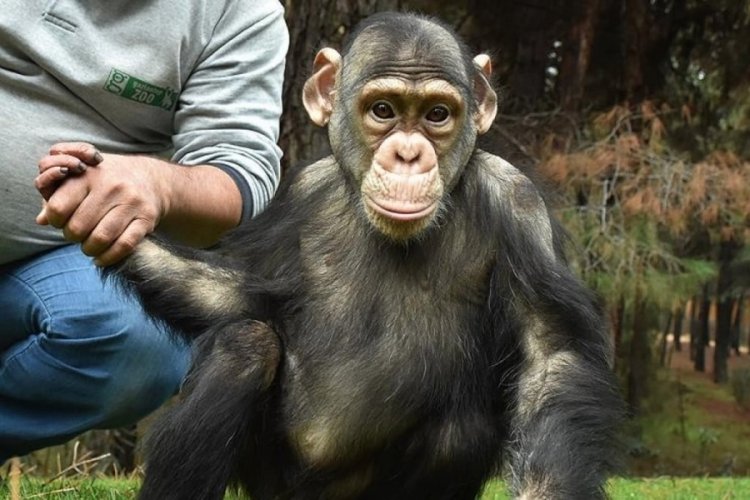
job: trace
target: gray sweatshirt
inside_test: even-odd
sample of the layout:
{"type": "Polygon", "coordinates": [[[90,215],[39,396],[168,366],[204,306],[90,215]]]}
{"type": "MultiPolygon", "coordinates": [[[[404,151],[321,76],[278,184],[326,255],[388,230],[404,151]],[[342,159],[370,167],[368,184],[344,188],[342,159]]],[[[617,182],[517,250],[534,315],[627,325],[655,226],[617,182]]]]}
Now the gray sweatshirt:
{"type": "Polygon", "coordinates": [[[251,217],[263,209],[278,186],[280,151],[277,145],[283,73],[289,38],[280,3],[276,0],[3,0],[0,6],[0,265],[65,243],[58,229],[39,226],[33,221],[41,206],[41,198],[33,186],[37,165],[52,144],[62,141],[89,141],[104,152],[152,154],[186,165],[213,164],[231,174],[243,194],[243,218],[251,217]]]}

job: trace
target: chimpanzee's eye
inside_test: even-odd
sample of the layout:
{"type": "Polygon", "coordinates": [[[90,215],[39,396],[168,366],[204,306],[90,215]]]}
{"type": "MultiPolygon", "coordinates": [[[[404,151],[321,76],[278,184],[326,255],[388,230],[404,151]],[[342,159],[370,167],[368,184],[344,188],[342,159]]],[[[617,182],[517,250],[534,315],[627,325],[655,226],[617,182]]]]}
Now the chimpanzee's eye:
{"type": "Polygon", "coordinates": [[[390,119],[396,116],[390,104],[384,101],[377,101],[372,105],[371,109],[371,113],[377,118],[383,120],[390,119]]]}
{"type": "Polygon", "coordinates": [[[448,119],[450,115],[450,111],[446,106],[442,105],[437,105],[431,109],[424,117],[429,121],[435,123],[441,123],[448,119]]]}

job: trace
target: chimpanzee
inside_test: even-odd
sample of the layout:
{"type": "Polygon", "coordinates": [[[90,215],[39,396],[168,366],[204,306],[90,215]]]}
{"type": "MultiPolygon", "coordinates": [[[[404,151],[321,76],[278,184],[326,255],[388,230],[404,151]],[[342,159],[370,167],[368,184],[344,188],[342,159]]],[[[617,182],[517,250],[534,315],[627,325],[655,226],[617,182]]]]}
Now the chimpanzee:
{"type": "Polygon", "coordinates": [[[485,54],[472,57],[457,36],[440,22],[415,14],[382,13],[366,19],[354,30],[341,54],[328,47],[318,53],[303,93],[303,103],[315,124],[328,126],[332,155],[288,175],[277,197],[263,214],[232,232],[215,251],[188,250],[157,239],[146,239],[114,274],[135,292],[150,313],[196,344],[196,357],[180,401],[163,415],[148,442],[142,499],[220,499],[229,484],[242,486],[253,499],[475,499],[486,480],[504,466],[513,495],[526,499],[592,499],[604,497],[603,483],[617,460],[616,431],[623,407],[609,363],[609,343],[598,301],[572,274],[562,257],[545,203],[530,179],[504,160],[475,147],[476,137],[490,129],[498,101],[489,81],[490,59],[485,54]]]}

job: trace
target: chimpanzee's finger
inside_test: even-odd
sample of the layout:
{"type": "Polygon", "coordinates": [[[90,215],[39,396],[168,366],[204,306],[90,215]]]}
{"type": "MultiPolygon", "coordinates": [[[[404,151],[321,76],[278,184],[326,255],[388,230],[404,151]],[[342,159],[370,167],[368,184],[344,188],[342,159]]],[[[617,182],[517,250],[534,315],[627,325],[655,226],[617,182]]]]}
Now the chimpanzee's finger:
{"type": "Polygon", "coordinates": [[[89,165],[93,166],[103,162],[103,157],[96,147],[89,143],[81,142],[62,142],[52,145],[49,152],[50,155],[69,155],[74,156],[89,165]]]}

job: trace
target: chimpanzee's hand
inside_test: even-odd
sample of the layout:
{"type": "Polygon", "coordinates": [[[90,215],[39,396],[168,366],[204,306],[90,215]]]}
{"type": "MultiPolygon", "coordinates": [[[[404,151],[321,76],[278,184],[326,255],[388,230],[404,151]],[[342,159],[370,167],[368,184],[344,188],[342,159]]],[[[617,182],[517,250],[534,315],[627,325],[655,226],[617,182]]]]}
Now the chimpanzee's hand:
{"type": "Polygon", "coordinates": [[[80,243],[85,254],[95,257],[96,265],[105,266],[115,263],[131,253],[137,244],[148,234],[152,232],[167,209],[169,183],[165,178],[168,169],[160,168],[150,158],[99,153],[94,146],[84,143],[61,143],[53,145],[49,153],[39,161],[39,175],[35,181],[36,187],[47,201],[36,219],[37,223],[61,228],[66,239],[80,243]]]}

